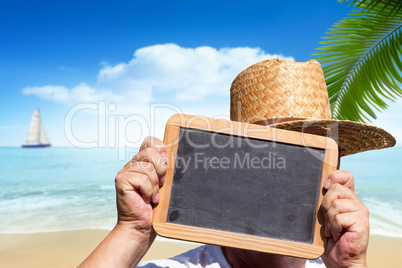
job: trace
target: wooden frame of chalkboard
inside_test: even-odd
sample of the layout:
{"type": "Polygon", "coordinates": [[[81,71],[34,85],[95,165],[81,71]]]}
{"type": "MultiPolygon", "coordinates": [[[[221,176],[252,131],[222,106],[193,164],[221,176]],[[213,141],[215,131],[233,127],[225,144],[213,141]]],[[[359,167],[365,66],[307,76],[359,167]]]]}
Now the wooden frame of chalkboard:
{"type": "Polygon", "coordinates": [[[319,210],[323,197],[323,185],[329,174],[337,168],[338,156],[338,147],[334,140],[325,137],[252,124],[181,114],[176,114],[169,119],[166,125],[164,141],[168,157],[167,170],[164,184],[160,189],[160,202],[153,210],[153,226],[157,234],[165,237],[190,241],[298,257],[312,259],[321,256],[325,248],[325,237],[322,228],[323,218],[319,210]]]}

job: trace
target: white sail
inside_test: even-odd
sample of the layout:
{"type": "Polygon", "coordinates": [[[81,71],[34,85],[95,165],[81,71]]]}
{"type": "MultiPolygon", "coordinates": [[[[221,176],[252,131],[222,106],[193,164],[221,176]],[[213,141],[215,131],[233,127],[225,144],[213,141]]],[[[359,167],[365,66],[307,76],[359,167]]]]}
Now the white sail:
{"type": "Polygon", "coordinates": [[[51,146],[50,142],[40,118],[40,112],[39,108],[34,111],[34,112],[32,116],[30,124],[26,141],[26,144],[23,144],[22,147],[28,148],[47,147],[51,146]]]}
{"type": "Polygon", "coordinates": [[[39,143],[40,139],[40,110],[38,109],[36,109],[33,114],[31,120],[30,125],[28,130],[27,139],[26,138],[27,143],[28,143],[32,142],[39,143]]]}
{"type": "Polygon", "coordinates": [[[50,142],[44,127],[43,123],[41,121],[41,134],[40,143],[43,144],[50,144],[50,142]]]}

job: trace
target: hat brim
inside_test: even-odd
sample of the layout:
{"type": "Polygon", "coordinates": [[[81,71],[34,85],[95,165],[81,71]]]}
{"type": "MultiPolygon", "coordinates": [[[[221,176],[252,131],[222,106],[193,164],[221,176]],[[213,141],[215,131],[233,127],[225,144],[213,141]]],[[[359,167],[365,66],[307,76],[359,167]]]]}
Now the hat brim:
{"type": "Polygon", "coordinates": [[[282,129],[330,137],[336,141],[339,147],[340,157],[354,154],[360,152],[391,147],[393,147],[396,143],[395,138],[389,133],[383,129],[378,127],[362,123],[344,120],[323,119],[321,120],[302,120],[290,121],[269,125],[281,129],[282,129]]]}

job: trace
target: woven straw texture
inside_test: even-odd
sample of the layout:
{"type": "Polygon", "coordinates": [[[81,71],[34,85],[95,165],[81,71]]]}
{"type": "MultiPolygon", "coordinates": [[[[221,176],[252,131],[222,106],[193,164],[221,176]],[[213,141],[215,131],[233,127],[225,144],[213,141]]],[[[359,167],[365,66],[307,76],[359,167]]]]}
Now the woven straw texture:
{"type": "Polygon", "coordinates": [[[331,114],[325,80],[320,64],[316,60],[311,60],[305,63],[299,63],[285,60],[275,59],[260,62],[248,68],[239,74],[233,82],[231,88],[231,120],[253,123],[268,118],[292,117],[297,118],[326,119],[331,119],[331,114]]]}
{"type": "Polygon", "coordinates": [[[332,120],[327,90],[323,73],[320,65],[316,60],[311,60],[305,63],[298,63],[290,61],[277,59],[271,59],[254,64],[240,73],[233,82],[231,88],[231,120],[252,123],[266,119],[283,118],[294,118],[296,120],[270,125],[277,128],[331,137],[339,144],[340,157],[364,151],[393,147],[396,143],[395,138],[383,129],[366,124],[349,121],[332,120]],[[303,117],[307,120],[299,120],[303,117]]]}
{"type": "Polygon", "coordinates": [[[338,143],[340,156],[344,156],[375,149],[380,149],[392,147],[396,144],[395,138],[389,133],[381,128],[366,124],[343,120],[342,121],[334,120],[301,120],[297,121],[292,121],[271,125],[277,128],[307,133],[329,137],[333,139],[338,143]]]}

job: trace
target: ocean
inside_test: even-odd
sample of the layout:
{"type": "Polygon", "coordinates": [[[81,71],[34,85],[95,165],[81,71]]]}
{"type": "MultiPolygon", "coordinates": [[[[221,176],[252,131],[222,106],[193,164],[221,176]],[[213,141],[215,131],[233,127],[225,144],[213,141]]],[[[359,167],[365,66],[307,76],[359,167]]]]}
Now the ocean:
{"type": "MultiPolygon", "coordinates": [[[[25,149],[17,147],[0,147],[0,229],[0,233],[22,233],[49,232],[65,230],[90,229],[112,229],[116,222],[114,179],[118,170],[134,155],[135,151],[129,151],[121,153],[122,148],[107,148],[83,149],[72,147],[54,147],[39,149],[25,149]]],[[[395,237],[402,237],[402,146],[388,149],[367,152],[342,158],[341,169],[352,171],[355,177],[356,193],[370,210],[371,234],[395,237]]]]}

